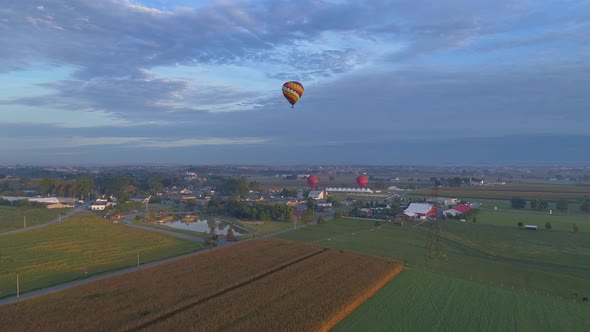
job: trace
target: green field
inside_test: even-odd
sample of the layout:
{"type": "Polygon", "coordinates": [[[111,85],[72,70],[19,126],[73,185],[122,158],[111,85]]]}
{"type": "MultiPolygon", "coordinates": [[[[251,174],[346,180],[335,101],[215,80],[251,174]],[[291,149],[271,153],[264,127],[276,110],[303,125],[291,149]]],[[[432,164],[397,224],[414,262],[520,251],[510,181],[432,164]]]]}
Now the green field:
{"type": "Polygon", "coordinates": [[[31,208],[24,210],[15,207],[5,206],[0,206],[0,233],[23,228],[25,219],[27,227],[47,223],[58,218],[59,214],[63,215],[72,209],[58,209],[36,208],[31,208]]]}
{"type": "MultiPolygon", "coordinates": [[[[511,300],[539,302],[540,309],[515,311],[522,324],[511,329],[534,330],[535,325],[530,325],[527,321],[537,319],[536,315],[541,311],[560,326],[571,326],[568,324],[588,324],[590,320],[590,305],[580,303],[583,297],[590,297],[590,238],[586,232],[575,234],[563,231],[539,232],[519,230],[515,227],[452,222],[442,224],[442,234],[446,257],[430,260],[427,249],[428,237],[425,227],[394,226],[387,223],[377,230],[370,221],[342,219],[281,235],[282,238],[313,243],[341,250],[351,250],[371,255],[381,256],[402,261],[408,270],[401,274],[410,273],[410,279],[418,278],[447,280],[452,285],[435,290],[412,285],[412,298],[424,298],[432,292],[444,292],[446,288],[455,289],[456,300],[446,309],[456,311],[454,321],[464,320],[472,324],[470,311],[474,301],[487,301],[478,297],[496,291],[505,295],[499,296],[497,302],[483,303],[480,307],[483,312],[478,316],[483,320],[515,316],[514,307],[503,306],[501,301],[511,300]],[[560,303],[570,303],[583,309],[574,311],[568,316],[563,316],[560,303]],[[584,309],[589,315],[577,315],[584,309]],[[525,297],[532,293],[540,297],[525,297]],[[566,322],[573,319],[576,323],[566,322]]],[[[432,310],[431,300],[415,302],[406,299],[405,307],[423,306],[428,309],[415,311],[414,316],[408,317],[408,322],[420,321],[415,324],[427,324],[425,328],[413,328],[407,325],[399,330],[457,330],[437,321],[440,314],[432,310]]],[[[367,310],[381,318],[405,310],[399,307],[403,302],[391,301],[372,306],[370,301],[360,307],[358,313],[367,310]]],[[[341,324],[339,328],[353,330],[364,323],[367,330],[384,330],[381,325],[366,325],[369,320],[366,315],[355,314],[341,324]]],[[[395,278],[386,288],[393,292],[409,292],[407,280],[395,278]]],[[[504,330],[489,327],[488,323],[481,330],[504,330]]],[[[384,296],[381,291],[376,297],[384,296]]],[[[473,330],[468,327],[460,330],[473,330]]]]}
{"type": "Polygon", "coordinates": [[[201,245],[155,233],[134,229],[127,226],[112,223],[90,213],[85,213],[74,216],[59,224],[12,235],[0,237],[0,297],[14,295],[16,291],[16,276],[18,272],[21,292],[37,289],[105,272],[137,265],[137,254],[139,253],[140,264],[198,250],[201,245]]]}
{"type": "Polygon", "coordinates": [[[482,284],[477,282],[444,276],[434,273],[415,271],[410,269],[403,272],[332,330],[336,332],[341,331],[590,331],[590,306],[542,294],[526,293],[482,284]]]}
{"type": "Polygon", "coordinates": [[[572,231],[573,227],[572,224],[577,224],[580,231],[590,232],[590,217],[581,215],[573,216],[569,216],[557,213],[552,215],[532,211],[522,210],[512,211],[501,211],[495,212],[487,211],[478,213],[476,217],[478,223],[512,227],[517,227],[517,223],[520,222],[527,224],[537,225],[539,229],[544,230],[547,222],[551,224],[553,230],[572,231]]]}

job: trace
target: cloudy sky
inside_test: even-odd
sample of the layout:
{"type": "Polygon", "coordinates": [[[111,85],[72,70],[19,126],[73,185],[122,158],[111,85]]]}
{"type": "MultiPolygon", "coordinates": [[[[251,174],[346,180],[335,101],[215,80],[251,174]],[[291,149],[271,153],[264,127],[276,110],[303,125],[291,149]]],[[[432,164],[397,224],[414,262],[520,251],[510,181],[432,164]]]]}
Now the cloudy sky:
{"type": "Polygon", "coordinates": [[[590,163],[590,1],[499,0],[491,1],[455,0],[432,1],[258,0],[248,1],[142,0],[1,0],[0,15],[0,163],[87,164],[187,163],[198,164],[359,164],[590,163]],[[305,85],[305,93],[293,110],[280,92],[283,82],[296,79],[305,85]]]}

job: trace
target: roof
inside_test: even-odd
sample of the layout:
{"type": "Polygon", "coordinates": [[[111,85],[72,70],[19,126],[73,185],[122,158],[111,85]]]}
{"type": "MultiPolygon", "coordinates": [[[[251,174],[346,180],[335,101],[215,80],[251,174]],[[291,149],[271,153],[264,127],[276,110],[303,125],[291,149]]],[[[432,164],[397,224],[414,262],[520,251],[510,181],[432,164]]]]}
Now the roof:
{"type": "Polygon", "coordinates": [[[470,206],[466,204],[462,204],[454,207],[454,209],[462,213],[464,213],[470,210],[471,210],[471,206],[470,206]]]}
{"type": "Polygon", "coordinates": [[[404,210],[404,213],[411,212],[417,214],[425,214],[429,212],[433,207],[433,206],[429,204],[419,203],[411,203],[408,207],[408,208],[404,210]]]}

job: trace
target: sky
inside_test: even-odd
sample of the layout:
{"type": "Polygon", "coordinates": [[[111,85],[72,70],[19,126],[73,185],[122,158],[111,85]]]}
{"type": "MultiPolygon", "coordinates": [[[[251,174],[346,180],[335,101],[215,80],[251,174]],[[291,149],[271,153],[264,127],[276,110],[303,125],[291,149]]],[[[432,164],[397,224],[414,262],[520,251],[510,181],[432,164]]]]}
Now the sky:
{"type": "Polygon", "coordinates": [[[187,0],[0,0],[0,163],[43,164],[413,164],[590,164],[590,1],[499,0],[491,1],[455,0],[362,1],[322,0],[191,1],[187,0]],[[280,92],[283,82],[297,80],[306,88],[293,109],[280,92]]]}

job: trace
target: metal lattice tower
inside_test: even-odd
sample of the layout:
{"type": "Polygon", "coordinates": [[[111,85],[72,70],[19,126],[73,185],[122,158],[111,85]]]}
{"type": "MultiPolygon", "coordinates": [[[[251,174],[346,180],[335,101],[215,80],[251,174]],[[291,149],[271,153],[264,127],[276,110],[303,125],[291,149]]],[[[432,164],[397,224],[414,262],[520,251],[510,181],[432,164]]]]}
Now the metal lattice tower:
{"type": "MultiPolygon", "coordinates": [[[[433,219],[429,219],[427,222],[428,230],[428,242],[427,247],[429,259],[430,258],[442,257],[445,256],[445,252],[441,236],[440,222],[437,216],[433,219]]],[[[433,186],[431,193],[433,198],[438,198],[438,188],[433,186]]],[[[435,209],[437,209],[437,203],[435,203],[435,209]]]]}

